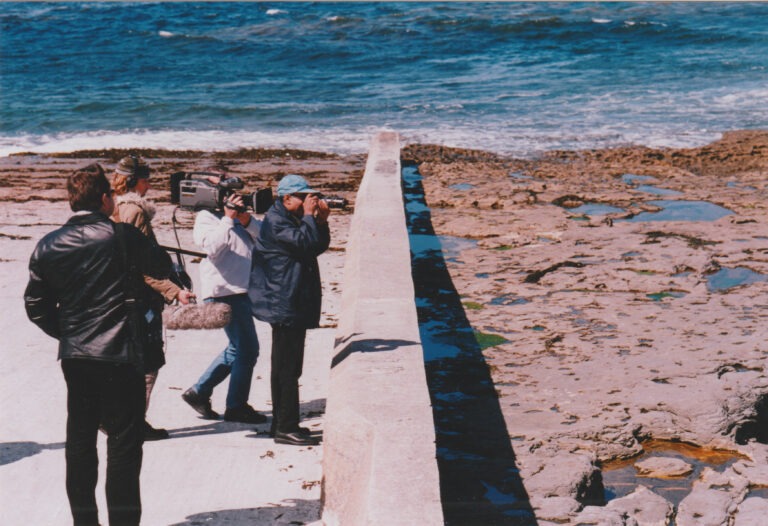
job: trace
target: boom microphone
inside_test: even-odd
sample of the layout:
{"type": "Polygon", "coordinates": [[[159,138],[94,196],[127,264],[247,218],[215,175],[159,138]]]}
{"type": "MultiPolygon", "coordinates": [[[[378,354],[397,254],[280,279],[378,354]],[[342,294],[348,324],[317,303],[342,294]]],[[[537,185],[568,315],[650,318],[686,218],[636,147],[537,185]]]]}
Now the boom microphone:
{"type": "Polygon", "coordinates": [[[213,302],[208,302],[200,304],[194,304],[167,306],[163,311],[163,322],[167,330],[194,330],[217,329],[222,328],[230,322],[231,318],[231,308],[227,303],[213,302]]]}

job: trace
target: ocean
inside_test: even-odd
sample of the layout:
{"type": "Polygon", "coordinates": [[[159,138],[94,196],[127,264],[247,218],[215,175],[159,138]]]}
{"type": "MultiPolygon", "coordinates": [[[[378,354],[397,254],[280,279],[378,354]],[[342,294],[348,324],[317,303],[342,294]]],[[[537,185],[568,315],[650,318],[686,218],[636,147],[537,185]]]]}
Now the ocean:
{"type": "Polygon", "coordinates": [[[466,2],[341,3],[181,2],[125,3],[108,2],[0,3],[0,8],[0,156],[23,151],[49,152],[110,147],[227,150],[242,148],[296,148],[343,153],[366,152],[371,135],[382,128],[399,131],[405,141],[484,149],[528,158],[547,150],[597,148],[631,144],[659,147],[700,146],[729,130],[768,128],[768,3],[488,3],[466,2]]]}

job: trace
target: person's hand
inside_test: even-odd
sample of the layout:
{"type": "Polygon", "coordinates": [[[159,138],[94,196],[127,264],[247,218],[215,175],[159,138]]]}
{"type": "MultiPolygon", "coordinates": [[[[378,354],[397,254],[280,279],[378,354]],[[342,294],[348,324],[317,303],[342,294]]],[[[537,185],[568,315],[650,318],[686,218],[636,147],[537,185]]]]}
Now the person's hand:
{"type": "Polygon", "coordinates": [[[328,217],[330,214],[330,208],[325,200],[319,198],[318,202],[317,215],[316,217],[319,222],[323,223],[327,222],[328,217]]]}
{"type": "Polygon", "coordinates": [[[316,211],[318,210],[318,206],[319,199],[316,194],[311,194],[306,196],[303,203],[304,215],[310,215],[314,216],[316,211]]]}
{"type": "Polygon", "coordinates": [[[192,291],[185,289],[181,289],[178,293],[176,298],[181,304],[186,305],[188,304],[196,298],[196,295],[192,291]]]}
{"type": "MultiPolygon", "coordinates": [[[[239,216],[243,215],[243,213],[238,211],[238,208],[243,209],[245,208],[241,196],[236,194],[232,194],[225,200],[224,211],[225,215],[233,220],[238,219],[239,221],[239,216]]],[[[244,226],[246,226],[250,219],[248,219],[244,226]]],[[[246,215],[251,216],[248,214],[244,214],[246,215]]]]}

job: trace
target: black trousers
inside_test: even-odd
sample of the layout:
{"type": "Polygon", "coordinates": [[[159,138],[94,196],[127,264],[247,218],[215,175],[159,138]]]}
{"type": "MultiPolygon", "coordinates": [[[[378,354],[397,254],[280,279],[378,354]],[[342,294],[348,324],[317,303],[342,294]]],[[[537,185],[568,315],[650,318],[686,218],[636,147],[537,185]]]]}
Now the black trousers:
{"type": "Polygon", "coordinates": [[[299,405],[299,379],[302,374],[306,329],[279,324],[272,324],[271,379],[271,389],[273,408],[272,432],[290,433],[298,431],[300,418],[299,405]]]}
{"type": "Polygon", "coordinates": [[[145,377],[132,366],[84,359],[63,359],[62,367],[68,390],[68,414],[65,452],[66,460],[66,487],[75,526],[91,526],[99,524],[95,492],[98,474],[97,436],[100,425],[107,431],[107,451],[106,494],[110,526],[138,526],[141,516],[140,486],[139,479],[142,461],[143,429],[145,402],[145,377]]]}

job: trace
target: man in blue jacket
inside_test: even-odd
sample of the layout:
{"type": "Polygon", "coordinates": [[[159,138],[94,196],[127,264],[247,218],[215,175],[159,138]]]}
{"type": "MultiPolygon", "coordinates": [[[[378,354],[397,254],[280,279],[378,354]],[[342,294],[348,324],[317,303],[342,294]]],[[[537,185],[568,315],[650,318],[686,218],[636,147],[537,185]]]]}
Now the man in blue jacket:
{"type": "Polygon", "coordinates": [[[317,257],[327,249],[330,243],[328,220],[330,209],[303,177],[289,173],[279,182],[277,190],[278,198],[265,215],[255,246],[249,292],[253,314],[257,319],[270,323],[272,328],[271,387],[273,410],[272,432],[276,443],[294,445],[313,445],[318,443],[307,429],[299,426],[299,389],[298,382],[302,372],[306,331],[319,326],[321,310],[321,285],[317,257]]]}
{"type": "Polygon", "coordinates": [[[67,387],[66,472],[66,487],[75,526],[98,525],[98,513],[95,494],[98,472],[97,437],[99,426],[108,434],[107,446],[106,493],[110,525],[138,526],[141,515],[140,488],[145,400],[142,343],[134,338],[136,317],[131,318],[129,288],[125,281],[143,282],[143,274],[162,280],[170,274],[171,262],[167,253],[131,225],[126,225],[121,238],[116,234],[114,223],[108,218],[114,211],[113,192],[101,166],[94,163],[73,173],[67,180],[69,203],[74,214],[65,225],[43,237],[36,246],[29,263],[30,278],[24,296],[28,318],[46,333],[59,341],[59,356],[67,387]]]}

